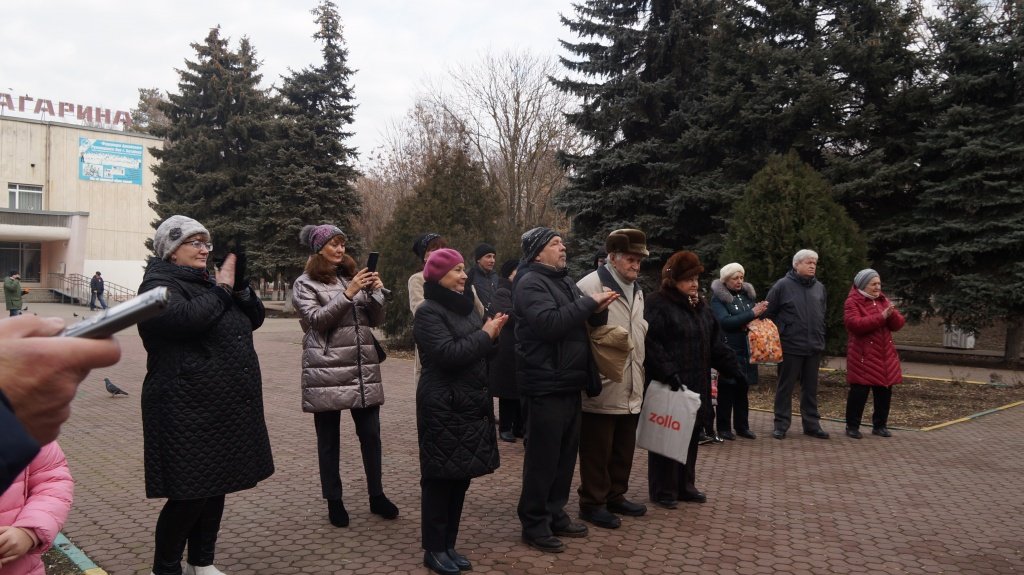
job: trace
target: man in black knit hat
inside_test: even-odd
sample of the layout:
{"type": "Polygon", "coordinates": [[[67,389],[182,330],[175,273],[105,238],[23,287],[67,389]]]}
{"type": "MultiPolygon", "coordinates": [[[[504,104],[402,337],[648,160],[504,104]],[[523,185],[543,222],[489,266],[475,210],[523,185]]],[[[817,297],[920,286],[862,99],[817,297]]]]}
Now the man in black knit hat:
{"type": "Polygon", "coordinates": [[[559,232],[538,226],[522,235],[523,256],[514,281],[514,317],[516,325],[518,385],[526,415],[526,450],[524,458],[523,483],[518,509],[523,539],[530,546],[546,552],[562,552],[565,546],[558,537],[585,537],[587,526],[572,521],[564,509],[568,500],[578,452],[581,420],[581,392],[600,394],[600,380],[592,359],[586,322],[593,314],[603,312],[619,294],[612,291],[585,296],[568,276],[566,268],[566,250],[559,232]]]}

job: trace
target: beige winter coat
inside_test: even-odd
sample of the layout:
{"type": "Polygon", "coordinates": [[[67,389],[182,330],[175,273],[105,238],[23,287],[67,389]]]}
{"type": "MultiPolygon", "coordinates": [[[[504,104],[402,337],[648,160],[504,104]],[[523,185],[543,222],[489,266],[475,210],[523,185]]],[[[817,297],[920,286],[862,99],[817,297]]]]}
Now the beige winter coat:
{"type": "Polygon", "coordinates": [[[348,282],[342,278],[332,284],[323,284],[303,274],[295,282],[293,288],[293,303],[300,316],[300,323],[304,331],[302,362],[302,409],[307,413],[370,407],[383,404],[384,398],[379,358],[371,330],[383,320],[383,306],[370,294],[361,290],[352,301],[345,294],[348,282]]]}
{"type": "Polygon", "coordinates": [[[589,295],[599,293],[606,287],[620,293],[620,297],[609,306],[607,325],[621,326],[628,331],[633,348],[628,357],[621,382],[614,382],[602,376],[602,391],[598,396],[591,398],[583,396],[583,412],[605,414],[640,414],[643,398],[645,346],[647,323],[644,317],[644,295],[638,284],[635,286],[632,304],[627,302],[621,289],[615,281],[608,269],[602,266],[579,281],[577,285],[583,293],[589,295]]]}

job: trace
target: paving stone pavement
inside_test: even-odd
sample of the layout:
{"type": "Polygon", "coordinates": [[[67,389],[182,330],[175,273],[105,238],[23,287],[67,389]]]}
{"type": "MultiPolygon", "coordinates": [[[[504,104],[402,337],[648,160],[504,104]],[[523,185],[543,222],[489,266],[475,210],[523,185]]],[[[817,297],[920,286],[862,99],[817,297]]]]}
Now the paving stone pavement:
{"type": "MultiPolygon", "coordinates": [[[[859,442],[842,436],[842,423],[825,422],[830,441],[803,436],[795,428],[785,441],[771,440],[771,416],[753,412],[751,424],[760,437],[701,448],[697,472],[698,486],[710,496],[706,505],[682,503],[677,511],[652,508],[644,518],[625,518],[618,531],[592,527],[586,539],[568,539],[565,554],[545,554],[521,544],[515,510],[521,480],[522,444],[501,443],[502,466],[496,473],[474,480],[468,494],[458,548],[473,561],[475,574],[594,573],[847,574],[1024,573],[1024,458],[1024,406],[931,432],[896,432],[890,440],[869,435],[859,442]]],[[[387,521],[370,513],[352,421],[343,417],[343,477],[351,525],[343,530],[330,526],[319,488],[312,416],[299,411],[300,333],[296,320],[271,319],[255,335],[263,372],[267,420],[278,471],[252,490],[229,495],[215,563],[229,574],[425,573],[419,541],[419,482],[411,362],[392,357],[383,365],[387,399],[382,411],[385,492],[402,509],[398,520],[387,521]]],[[[117,366],[93,372],[81,387],[60,440],[77,483],[74,507],[65,534],[102,568],[114,575],[149,574],[154,524],[164,500],[147,500],[144,496],[140,396],[146,356],[136,332],[130,329],[119,336],[124,358],[117,366]],[[111,398],[102,387],[104,376],[131,394],[126,398],[111,398]]],[[[646,452],[637,451],[629,499],[646,502],[646,452]]],[[[568,508],[573,516],[579,503],[574,492],[568,508]]]]}

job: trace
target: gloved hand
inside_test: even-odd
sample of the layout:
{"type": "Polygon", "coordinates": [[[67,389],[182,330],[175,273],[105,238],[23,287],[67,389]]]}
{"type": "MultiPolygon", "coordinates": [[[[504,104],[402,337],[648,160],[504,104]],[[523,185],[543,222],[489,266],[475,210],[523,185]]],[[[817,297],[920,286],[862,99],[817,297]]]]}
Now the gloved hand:
{"type": "Polygon", "coordinates": [[[247,271],[247,257],[244,249],[240,244],[234,252],[236,256],[234,280],[233,289],[236,291],[242,291],[250,285],[246,275],[247,271]]]}
{"type": "Polygon", "coordinates": [[[672,376],[668,382],[667,382],[673,392],[679,391],[683,387],[683,383],[681,378],[678,373],[677,373],[672,376]]]}

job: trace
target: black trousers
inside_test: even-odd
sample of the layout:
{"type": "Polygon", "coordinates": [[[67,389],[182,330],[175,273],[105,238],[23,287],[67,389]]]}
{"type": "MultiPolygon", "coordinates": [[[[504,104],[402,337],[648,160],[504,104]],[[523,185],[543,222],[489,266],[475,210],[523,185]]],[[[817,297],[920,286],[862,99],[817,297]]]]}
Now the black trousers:
{"type": "Polygon", "coordinates": [[[421,530],[422,546],[425,551],[442,552],[455,547],[466,493],[470,485],[470,479],[421,478],[421,530]]]}
{"type": "Polygon", "coordinates": [[[162,510],[157,521],[155,537],[155,551],[152,571],[156,575],[181,575],[182,571],[180,562],[187,543],[188,551],[187,563],[197,566],[208,566],[213,564],[217,537],[224,509],[225,495],[220,495],[206,498],[187,500],[168,500],[162,510]]]}
{"type": "MultiPolygon", "coordinates": [[[[343,491],[340,470],[340,425],[341,411],[314,412],[314,422],[316,431],[319,469],[323,498],[328,499],[342,499],[343,491]]],[[[382,450],[380,429],[379,406],[349,410],[354,423],[357,436],[359,440],[368,493],[371,497],[383,494],[382,479],[382,450]]]]}
{"type": "MultiPolygon", "coordinates": [[[[732,430],[741,431],[749,430],[749,404],[748,400],[749,388],[749,383],[741,384],[734,380],[720,379],[718,383],[718,405],[716,411],[718,433],[732,430]]],[[[757,382],[757,365],[740,365],[748,382],[757,382]]]]}
{"type": "Polygon", "coordinates": [[[649,452],[648,474],[649,488],[649,496],[652,501],[661,500],[675,500],[692,496],[699,492],[695,485],[695,470],[697,458],[699,431],[703,425],[698,417],[694,425],[687,453],[687,459],[685,464],[653,452],[649,452]]]}
{"type": "Polygon", "coordinates": [[[778,378],[778,385],[774,405],[774,426],[776,430],[786,431],[790,428],[792,405],[792,392],[798,379],[801,385],[800,408],[803,430],[810,431],[820,429],[820,415],[818,410],[817,399],[818,374],[820,363],[820,354],[816,354],[804,356],[788,354],[784,352],[778,378]]]}
{"type": "Polygon", "coordinates": [[[579,392],[573,392],[523,398],[527,413],[526,441],[523,468],[523,484],[518,506],[518,515],[522,525],[524,535],[530,539],[553,535],[553,529],[567,526],[571,521],[564,509],[569,497],[579,446],[581,419],[581,396],[579,392]]]}
{"type": "Polygon", "coordinates": [[[875,429],[886,427],[890,410],[892,391],[891,386],[874,386],[855,384],[850,384],[846,409],[846,429],[859,429],[869,392],[873,394],[873,405],[872,424],[875,429]]]}
{"type": "Polygon", "coordinates": [[[504,432],[512,432],[517,435],[522,435],[523,426],[522,417],[522,412],[519,399],[513,399],[499,398],[498,402],[499,422],[499,431],[504,432]]]}
{"type": "Polygon", "coordinates": [[[578,491],[581,508],[603,506],[609,503],[621,503],[625,498],[632,466],[636,442],[636,432],[640,414],[600,414],[583,412],[581,416],[581,434],[579,452],[579,461],[581,481],[578,491]]]}

